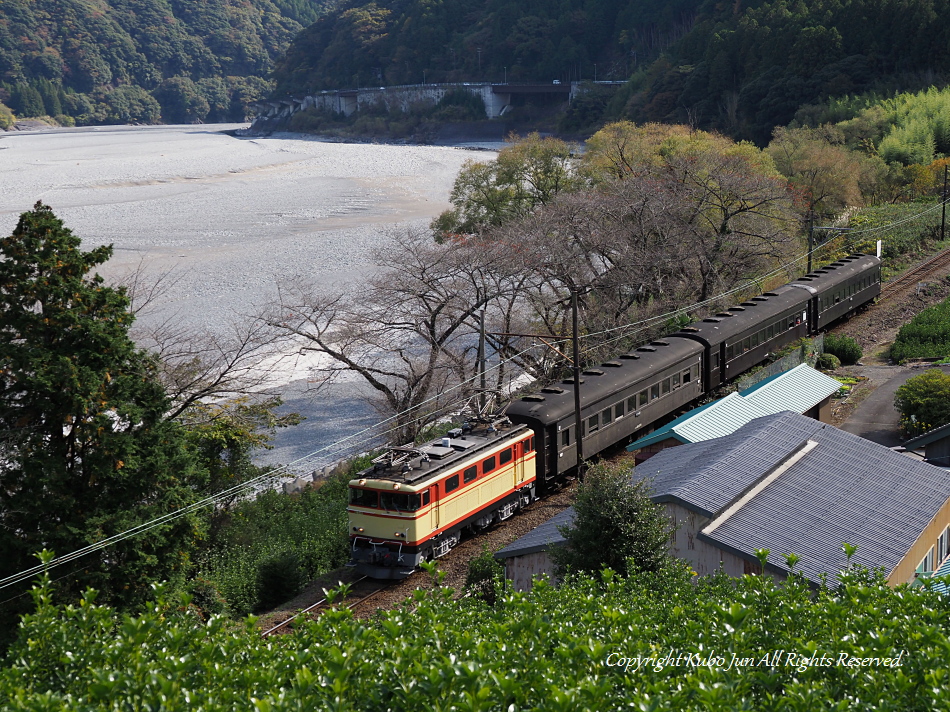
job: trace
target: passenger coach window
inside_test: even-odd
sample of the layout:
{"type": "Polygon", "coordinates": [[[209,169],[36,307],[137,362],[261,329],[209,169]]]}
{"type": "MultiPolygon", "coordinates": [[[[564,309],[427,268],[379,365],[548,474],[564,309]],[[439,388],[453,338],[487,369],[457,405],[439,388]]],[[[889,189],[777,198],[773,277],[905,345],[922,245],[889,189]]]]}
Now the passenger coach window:
{"type": "Polygon", "coordinates": [[[477,466],[474,465],[467,468],[463,471],[463,482],[467,483],[472,481],[477,478],[477,466]]]}
{"type": "Polygon", "coordinates": [[[511,448],[509,448],[499,453],[499,464],[502,465],[506,464],[512,460],[512,452],[511,448]]]}
{"type": "Polygon", "coordinates": [[[612,413],[612,408],[608,408],[603,411],[601,415],[601,421],[602,425],[606,426],[613,420],[612,413]]]}
{"type": "Polygon", "coordinates": [[[459,477],[457,474],[448,478],[445,482],[445,492],[449,493],[453,491],[459,487],[459,477]]]}
{"type": "Polygon", "coordinates": [[[648,401],[648,392],[645,390],[639,393],[638,398],[638,407],[642,407],[646,405],[648,401]]]}
{"type": "Polygon", "coordinates": [[[588,419],[587,433],[591,433],[596,432],[599,428],[599,415],[594,415],[588,419]]]}
{"type": "Polygon", "coordinates": [[[689,383],[691,379],[691,375],[689,370],[685,370],[687,371],[682,372],[682,380],[684,384],[689,383]]]}
{"type": "Polygon", "coordinates": [[[627,411],[631,412],[635,411],[637,407],[636,400],[636,396],[632,396],[627,399],[627,411]]]}
{"type": "Polygon", "coordinates": [[[561,445],[563,449],[571,445],[571,432],[570,428],[569,428],[562,431],[561,436],[561,445]]]}
{"type": "Polygon", "coordinates": [[[656,384],[651,387],[651,401],[659,398],[660,392],[660,388],[659,384],[656,384]]]}
{"type": "Polygon", "coordinates": [[[671,379],[667,378],[662,381],[662,386],[661,390],[663,395],[665,395],[669,393],[671,389],[671,379]]]}
{"type": "Polygon", "coordinates": [[[482,473],[486,474],[490,472],[495,469],[495,456],[490,457],[485,459],[482,464],[482,473]]]}
{"type": "Polygon", "coordinates": [[[621,418],[624,414],[625,410],[624,409],[624,402],[622,401],[614,405],[615,413],[617,418],[621,418]]]}
{"type": "Polygon", "coordinates": [[[378,492],[374,490],[351,488],[349,492],[349,503],[355,506],[370,507],[374,508],[378,507],[378,492]]]}
{"type": "Polygon", "coordinates": [[[679,387],[681,381],[681,377],[679,373],[672,375],[672,387],[675,389],[679,387]]]}

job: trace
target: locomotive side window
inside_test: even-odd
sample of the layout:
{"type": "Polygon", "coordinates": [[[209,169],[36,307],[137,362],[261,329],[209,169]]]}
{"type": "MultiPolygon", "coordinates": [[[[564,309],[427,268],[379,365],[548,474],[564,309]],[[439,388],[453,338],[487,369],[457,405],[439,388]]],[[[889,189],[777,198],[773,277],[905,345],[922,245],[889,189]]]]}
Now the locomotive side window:
{"type": "Polygon", "coordinates": [[[349,495],[349,503],[355,506],[367,507],[378,508],[378,492],[373,490],[350,488],[349,495]]]}
{"type": "Polygon", "coordinates": [[[459,487],[459,478],[458,473],[448,478],[445,482],[445,493],[449,493],[453,491],[459,487]]]}
{"type": "Polygon", "coordinates": [[[506,464],[512,460],[512,448],[508,448],[499,453],[499,464],[502,465],[506,464]]]}
{"type": "Polygon", "coordinates": [[[526,452],[529,451],[534,451],[533,436],[532,436],[528,438],[526,448],[526,452]]]}
{"type": "Polygon", "coordinates": [[[463,482],[466,483],[473,481],[477,478],[477,466],[474,465],[467,468],[463,471],[463,482]]]}
{"type": "Polygon", "coordinates": [[[482,464],[482,474],[486,474],[490,472],[495,469],[495,458],[496,457],[492,456],[485,459],[482,464]]]}
{"type": "Polygon", "coordinates": [[[422,505],[425,506],[430,504],[430,492],[429,490],[425,490],[422,494],[422,505]]]}

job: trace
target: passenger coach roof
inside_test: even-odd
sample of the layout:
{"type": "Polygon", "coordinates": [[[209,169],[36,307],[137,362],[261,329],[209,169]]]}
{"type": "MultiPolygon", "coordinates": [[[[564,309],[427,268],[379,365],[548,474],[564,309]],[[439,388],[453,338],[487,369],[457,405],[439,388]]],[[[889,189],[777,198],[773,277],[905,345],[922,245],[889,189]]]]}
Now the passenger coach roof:
{"type": "Polygon", "coordinates": [[[694,323],[678,332],[673,336],[692,339],[711,346],[717,345],[738,335],[757,325],[767,326],[771,318],[777,318],[789,309],[800,307],[804,309],[810,296],[801,290],[792,289],[789,285],[784,285],[776,289],[694,323]]]}
{"type": "MultiPolygon", "coordinates": [[[[678,338],[665,338],[637,348],[599,366],[586,369],[581,377],[581,404],[583,408],[596,403],[609,396],[617,394],[628,386],[648,379],[655,374],[701,354],[703,348],[694,341],[678,338]]],[[[573,379],[565,379],[512,403],[506,411],[509,416],[521,416],[538,419],[544,422],[555,422],[574,413],[573,379]]]]}
{"type": "Polygon", "coordinates": [[[860,273],[878,266],[882,262],[879,258],[869,255],[855,254],[820,268],[794,281],[790,285],[814,295],[821,294],[839,284],[860,273]]]}

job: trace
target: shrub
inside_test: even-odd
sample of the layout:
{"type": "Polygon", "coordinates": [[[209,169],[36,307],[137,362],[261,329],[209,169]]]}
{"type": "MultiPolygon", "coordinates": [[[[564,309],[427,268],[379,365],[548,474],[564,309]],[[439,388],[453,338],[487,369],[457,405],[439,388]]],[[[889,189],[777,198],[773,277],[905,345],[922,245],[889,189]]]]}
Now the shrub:
{"type": "Polygon", "coordinates": [[[816,364],[816,368],[823,370],[835,370],[841,366],[841,360],[833,354],[825,353],[818,357],[816,364]]]}
{"type": "Polygon", "coordinates": [[[261,562],[258,568],[257,593],[257,610],[265,610],[276,606],[290,599],[299,592],[309,579],[296,552],[292,551],[285,551],[272,556],[261,562]]]}
{"type": "Polygon", "coordinates": [[[465,588],[472,594],[480,597],[490,605],[494,605],[500,586],[501,580],[504,576],[504,566],[496,560],[487,546],[483,545],[483,550],[478,556],[470,560],[466,577],[465,588]]]}
{"type": "Polygon", "coordinates": [[[572,525],[558,528],[567,541],[564,546],[551,547],[549,552],[559,577],[570,571],[598,574],[607,567],[618,573],[653,572],[660,570],[670,561],[667,549],[670,527],[661,506],[653,503],[649,496],[648,486],[644,481],[632,482],[630,462],[599,463],[590,467],[584,481],[579,487],[574,505],[575,515],[572,525]]]}
{"type": "Polygon", "coordinates": [[[923,374],[911,378],[896,390],[894,405],[902,415],[902,426],[907,434],[914,435],[923,430],[938,427],[950,422],[950,376],[935,368],[927,370],[923,374]]]}
{"type": "Polygon", "coordinates": [[[840,364],[849,365],[856,364],[861,358],[863,354],[862,349],[855,339],[847,336],[839,336],[832,334],[826,334],[824,338],[824,353],[832,355],[840,359],[840,364]]]}
{"type": "Polygon", "coordinates": [[[901,328],[891,349],[891,358],[898,362],[913,358],[941,358],[950,355],[950,300],[924,310],[901,328]]]}

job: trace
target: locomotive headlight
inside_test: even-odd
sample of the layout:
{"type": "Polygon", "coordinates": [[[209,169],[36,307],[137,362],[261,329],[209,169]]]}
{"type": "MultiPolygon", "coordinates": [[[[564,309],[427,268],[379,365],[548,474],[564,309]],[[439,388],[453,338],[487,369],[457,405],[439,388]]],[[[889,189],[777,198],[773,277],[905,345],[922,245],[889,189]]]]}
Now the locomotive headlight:
{"type": "Polygon", "coordinates": [[[360,486],[365,485],[366,481],[365,479],[361,479],[357,482],[360,486]]]}
{"type": "Polygon", "coordinates": [[[405,533],[397,531],[393,534],[398,538],[403,538],[405,537],[405,533]]]}
{"type": "Polygon", "coordinates": [[[353,529],[355,531],[359,533],[365,532],[363,527],[360,527],[354,526],[353,529]]]}
{"type": "Polygon", "coordinates": [[[394,483],[393,485],[393,489],[395,490],[399,490],[401,486],[400,483],[394,483]]]}

